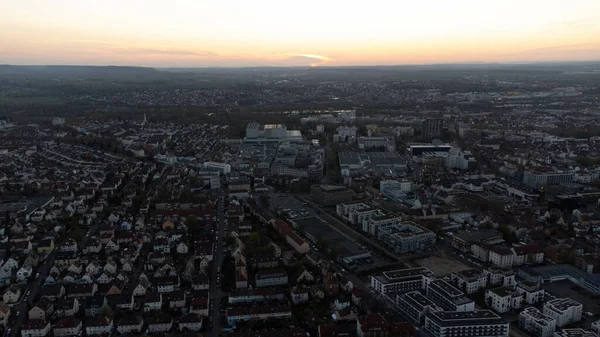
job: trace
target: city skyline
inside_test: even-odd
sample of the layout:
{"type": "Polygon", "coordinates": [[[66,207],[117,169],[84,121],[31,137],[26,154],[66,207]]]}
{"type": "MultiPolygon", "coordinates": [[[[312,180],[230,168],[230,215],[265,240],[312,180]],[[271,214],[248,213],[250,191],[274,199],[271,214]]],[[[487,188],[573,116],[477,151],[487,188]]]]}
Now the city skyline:
{"type": "Polygon", "coordinates": [[[374,0],[367,4],[336,1],[321,2],[310,0],[295,5],[267,0],[250,2],[236,1],[209,2],[183,0],[173,4],[161,1],[57,1],[25,0],[0,4],[0,64],[132,65],[157,67],[268,66],[348,66],[488,62],[580,61],[600,59],[600,9],[600,2],[587,0],[485,1],[462,0],[450,2],[435,0],[408,3],[374,0]]]}

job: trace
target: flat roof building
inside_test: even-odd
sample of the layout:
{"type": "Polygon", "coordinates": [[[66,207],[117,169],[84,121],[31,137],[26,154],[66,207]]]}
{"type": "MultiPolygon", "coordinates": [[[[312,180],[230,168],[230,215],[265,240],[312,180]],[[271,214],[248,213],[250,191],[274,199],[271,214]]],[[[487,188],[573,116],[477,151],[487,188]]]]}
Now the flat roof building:
{"type": "Polygon", "coordinates": [[[521,328],[537,337],[553,337],[556,326],[556,320],[551,317],[544,314],[535,307],[526,307],[519,315],[519,325],[521,328]]]}
{"type": "Polygon", "coordinates": [[[431,282],[427,286],[427,297],[446,310],[451,311],[472,311],[475,309],[475,305],[474,301],[466,297],[463,292],[453,286],[444,280],[438,279],[431,282]]]}
{"type": "Polygon", "coordinates": [[[413,268],[396,270],[383,272],[381,275],[371,276],[371,288],[382,295],[388,295],[392,293],[403,293],[418,290],[425,290],[429,282],[433,281],[435,275],[429,269],[422,267],[417,268],[413,268]]]}
{"type": "Polygon", "coordinates": [[[310,189],[311,196],[313,200],[323,206],[334,206],[338,204],[350,202],[354,196],[354,192],[347,188],[342,186],[324,185],[313,185],[310,189]]]}
{"type": "Polygon", "coordinates": [[[489,310],[476,310],[467,312],[437,311],[433,311],[428,313],[425,319],[425,329],[429,331],[434,337],[479,337],[483,336],[490,337],[508,337],[509,333],[509,324],[503,320],[500,316],[489,310]]]}
{"type": "Polygon", "coordinates": [[[557,327],[562,327],[566,325],[580,321],[582,317],[583,308],[582,304],[573,300],[569,298],[558,298],[546,302],[543,307],[543,313],[546,315],[551,317],[556,320],[557,327]]]}

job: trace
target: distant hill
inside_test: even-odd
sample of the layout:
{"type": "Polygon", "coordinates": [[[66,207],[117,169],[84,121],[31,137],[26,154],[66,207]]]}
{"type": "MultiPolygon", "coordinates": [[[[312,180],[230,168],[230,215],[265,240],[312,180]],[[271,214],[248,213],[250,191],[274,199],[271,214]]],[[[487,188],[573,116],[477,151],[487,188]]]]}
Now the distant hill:
{"type": "Polygon", "coordinates": [[[141,67],[115,66],[68,66],[59,65],[55,66],[51,65],[47,66],[26,66],[0,65],[0,76],[7,76],[16,77],[21,76],[33,78],[76,78],[80,77],[91,78],[113,78],[137,76],[145,77],[150,76],[159,76],[161,72],[153,68],[141,67]]]}

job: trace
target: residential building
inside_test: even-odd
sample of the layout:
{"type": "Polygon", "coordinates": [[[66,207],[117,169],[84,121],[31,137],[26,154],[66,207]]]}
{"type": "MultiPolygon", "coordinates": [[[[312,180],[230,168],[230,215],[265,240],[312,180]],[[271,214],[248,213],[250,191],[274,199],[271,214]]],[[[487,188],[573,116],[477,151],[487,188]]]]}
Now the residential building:
{"type": "Polygon", "coordinates": [[[530,333],[536,337],[553,337],[556,326],[556,320],[549,316],[545,315],[535,307],[528,307],[520,312],[519,317],[519,324],[520,328],[530,333]]]}
{"type": "Polygon", "coordinates": [[[489,251],[489,262],[494,265],[501,268],[511,268],[513,264],[514,258],[513,252],[512,252],[511,248],[503,246],[494,246],[489,251]]]}
{"type": "Polygon", "coordinates": [[[85,328],[87,336],[93,335],[97,335],[110,334],[113,328],[113,322],[112,318],[107,317],[103,316],[96,316],[91,318],[90,318],[85,321],[85,328]]]}
{"type": "Polygon", "coordinates": [[[484,275],[487,277],[487,281],[488,285],[500,285],[506,287],[511,287],[516,285],[516,275],[514,271],[510,269],[503,269],[495,267],[490,267],[483,270],[484,275]]]}
{"type": "Polygon", "coordinates": [[[188,313],[181,318],[179,322],[179,330],[182,331],[186,329],[192,331],[200,331],[202,328],[203,319],[200,315],[192,313],[188,313]]]}
{"type": "Polygon", "coordinates": [[[557,298],[546,302],[543,307],[543,313],[546,315],[551,317],[556,320],[556,327],[562,327],[566,325],[580,321],[582,316],[583,309],[583,305],[569,298],[557,298]]]}
{"type": "Polygon", "coordinates": [[[128,314],[119,320],[117,330],[120,334],[124,335],[134,333],[139,333],[142,331],[144,323],[143,318],[134,314],[128,314]]]}
{"type": "Polygon", "coordinates": [[[264,287],[269,286],[284,285],[288,283],[288,276],[285,270],[281,268],[274,268],[272,269],[262,269],[256,272],[256,287],[264,287]]]}
{"type": "Polygon", "coordinates": [[[371,276],[370,278],[371,282],[370,287],[379,294],[386,295],[393,293],[403,293],[418,290],[422,290],[426,289],[428,284],[434,280],[434,275],[429,269],[422,267],[414,268],[396,270],[383,272],[381,275],[371,276]]]}
{"type": "Polygon", "coordinates": [[[504,313],[513,310],[521,308],[523,298],[519,292],[515,289],[503,287],[499,287],[491,289],[487,289],[485,293],[485,301],[487,306],[491,308],[498,313],[504,313]]]}
{"type": "Polygon", "coordinates": [[[308,253],[309,249],[309,244],[296,233],[294,232],[288,232],[286,235],[286,241],[294,250],[300,254],[304,254],[308,253]]]}
{"type": "Polygon", "coordinates": [[[390,226],[396,225],[400,225],[402,221],[402,217],[398,215],[388,214],[381,212],[373,216],[363,220],[362,226],[364,231],[373,236],[379,237],[378,233],[381,228],[386,228],[390,226]]]}
{"type": "Polygon", "coordinates": [[[591,331],[587,331],[583,329],[579,328],[572,328],[570,329],[563,329],[554,333],[554,337],[597,337],[599,336],[595,333],[591,331]]]}
{"type": "Polygon", "coordinates": [[[457,288],[463,291],[468,294],[474,293],[481,289],[485,288],[487,285],[487,279],[486,275],[482,271],[475,269],[468,269],[460,271],[451,273],[451,281],[455,284],[457,288]]]}
{"type": "Polygon", "coordinates": [[[229,325],[235,325],[235,323],[239,321],[262,320],[291,317],[291,308],[289,304],[264,304],[266,305],[254,306],[238,306],[227,308],[226,313],[227,321],[229,325]]]}
{"type": "Polygon", "coordinates": [[[68,316],[70,317],[65,317],[58,319],[54,325],[53,329],[53,333],[55,337],[60,337],[77,336],[82,330],[82,321],[72,316],[68,316]]]}
{"type": "Polygon", "coordinates": [[[550,168],[545,167],[543,168],[536,168],[532,170],[528,170],[523,173],[523,184],[530,187],[534,188],[538,188],[550,185],[555,185],[568,184],[573,181],[573,172],[561,172],[555,171],[550,168]]]}
{"type": "Polygon", "coordinates": [[[503,320],[500,316],[489,310],[476,310],[474,311],[461,312],[445,311],[433,311],[428,313],[425,319],[425,329],[431,333],[435,337],[479,337],[483,336],[490,337],[509,337],[509,324],[503,320]]]}
{"type": "Polygon", "coordinates": [[[516,289],[524,298],[524,302],[531,305],[539,303],[545,300],[545,291],[539,283],[527,281],[520,281],[517,285],[516,289]]]}
{"type": "Polygon", "coordinates": [[[51,330],[51,326],[50,321],[42,320],[31,319],[24,323],[21,327],[21,337],[44,337],[49,334],[51,330]]]}
{"type": "Polygon", "coordinates": [[[423,325],[425,317],[430,311],[442,311],[444,310],[427,297],[420,291],[412,291],[410,292],[396,295],[396,307],[408,318],[416,325],[423,325]]]}
{"type": "Polygon", "coordinates": [[[430,282],[427,286],[427,297],[433,301],[445,310],[452,311],[473,311],[475,307],[474,301],[466,297],[463,292],[457,289],[445,281],[440,279],[430,282]]]}
{"type": "Polygon", "coordinates": [[[171,331],[173,324],[173,319],[169,314],[160,313],[155,315],[151,316],[146,319],[146,323],[148,324],[148,332],[152,333],[167,332],[171,331]]]}
{"type": "Polygon", "coordinates": [[[444,120],[440,118],[427,118],[422,123],[422,137],[426,140],[430,140],[442,138],[443,134],[443,128],[444,120]]]}

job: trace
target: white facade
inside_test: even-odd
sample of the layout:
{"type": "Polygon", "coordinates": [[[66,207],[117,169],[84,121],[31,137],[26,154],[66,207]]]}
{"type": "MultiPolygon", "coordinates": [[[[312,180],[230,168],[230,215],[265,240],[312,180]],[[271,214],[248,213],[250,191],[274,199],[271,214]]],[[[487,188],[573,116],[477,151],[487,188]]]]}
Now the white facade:
{"type": "Polygon", "coordinates": [[[34,328],[33,326],[29,327],[27,323],[22,327],[21,332],[21,336],[24,337],[43,337],[48,335],[51,330],[51,326],[49,321],[44,323],[43,325],[41,321],[38,327],[37,324],[34,328]]]}
{"type": "Polygon", "coordinates": [[[534,307],[526,307],[519,315],[519,325],[521,328],[537,337],[553,337],[556,326],[556,320],[549,316],[545,315],[536,308],[534,307]]]}
{"type": "Polygon", "coordinates": [[[600,320],[597,320],[591,324],[591,328],[595,333],[600,334],[600,320]]]}
{"type": "Polygon", "coordinates": [[[511,287],[516,285],[516,277],[514,271],[507,269],[501,269],[491,267],[493,268],[488,268],[484,269],[484,273],[488,279],[488,285],[500,285],[506,287],[511,287]]]}
{"type": "Polygon", "coordinates": [[[399,225],[402,221],[402,217],[393,215],[383,215],[381,216],[376,216],[366,220],[363,223],[363,230],[367,229],[366,230],[370,235],[377,236],[379,228],[380,226],[399,225]]]}
{"type": "Polygon", "coordinates": [[[390,293],[403,293],[418,290],[425,290],[428,284],[434,280],[434,276],[432,272],[426,268],[423,267],[415,268],[396,270],[383,272],[381,275],[370,276],[371,283],[370,287],[376,292],[382,295],[387,295],[390,293]]]}
{"type": "Polygon", "coordinates": [[[583,309],[583,305],[569,298],[556,298],[558,299],[551,300],[545,303],[543,309],[544,314],[551,317],[556,320],[557,327],[562,327],[566,325],[580,321],[582,316],[583,309]]]}
{"type": "Polygon", "coordinates": [[[522,304],[522,296],[516,290],[508,288],[502,287],[498,287],[500,288],[487,289],[485,293],[485,301],[487,305],[495,311],[499,313],[505,313],[517,309],[521,308],[522,304]]]}
{"type": "Polygon", "coordinates": [[[435,337],[479,337],[483,336],[490,337],[509,337],[509,324],[504,321],[496,314],[488,310],[476,310],[478,311],[466,312],[434,311],[427,314],[424,327],[435,337]]]}
{"type": "Polygon", "coordinates": [[[486,288],[487,284],[487,279],[486,275],[478,270],[472,269],[452,273],[451,277],[451,281],[460,289],[469,294],[475,293],[480,289],[486,288]]]}
{"type": "Polygon", "coordinates": [[[508,254],[505,253],[500,250],[496,251],[492,248],[489,252],[489,262],[498,267],[503,268],[508,268],[512,267],[514,259],[514,255],[509,251],[508,250],[508,254]]]}

